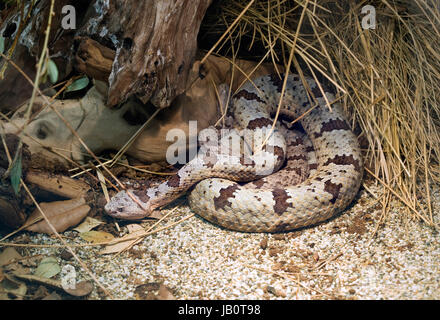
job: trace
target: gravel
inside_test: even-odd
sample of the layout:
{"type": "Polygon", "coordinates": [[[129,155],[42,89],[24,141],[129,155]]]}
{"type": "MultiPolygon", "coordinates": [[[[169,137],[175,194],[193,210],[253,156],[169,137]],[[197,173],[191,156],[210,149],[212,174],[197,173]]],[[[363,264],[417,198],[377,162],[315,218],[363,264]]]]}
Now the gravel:
{"type": "MultiPolygon", "coordinates": [[[[318,226],[284,234],[251,234],[228,231],[211,224],[196,216],[190,218],[172,227],[148,236],[125,253],[100,255],[101,247],[75,247],[75,252],[111,294],[114,299],[139,299],[139,288],[152,283],[163,283],[177,299],[440,299],[440,244],[438,231],[415,219],[399,201],[393,201],[391,210],[384,216],[379,201],[363,188],[353,205],[340,216],[318,226]]],[[[76,268],[78,280],[90,278],[73,258],[67,261],[60,259],[61,248],[26,248],[27,255],[43,254],[58,256],[61,265],[70,264],[76,268]]],[[[184,202],[160,226],[168,225],[192,213],[184,202]]],[[[439,227],[440,187],[433,184],[433,221],[439,227]]],[[[43,234],[26,234],[32,244],[56,244],[58,240],[43,234]]],[[[69,243],[84,243],[75,231],[64,232],[69,243]]],[[[102,291],[95,288],[88,299],[107,299],[102,291]]],[[[380,196],[380,189],[370,184],[367,189],[380,196]]],[[[19,235],[9,240],[16,243],[24,235],[19,235]]],[[[127,228],[122,226],[120,236],[126,234],[127,228]]],[[[143,222],[142,226],[149,227],[153,222],[143,222]]]]}

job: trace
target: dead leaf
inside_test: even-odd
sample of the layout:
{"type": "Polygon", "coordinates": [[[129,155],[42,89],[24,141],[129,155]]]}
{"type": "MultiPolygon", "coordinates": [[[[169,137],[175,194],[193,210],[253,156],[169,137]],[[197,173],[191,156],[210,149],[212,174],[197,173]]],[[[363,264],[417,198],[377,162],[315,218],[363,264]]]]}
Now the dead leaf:
{"type": "Polygon", "coordinates": [[[40,285],[36,291],[33,294],[31,298],[31,300],[36,300],[43,299],[48,296],[49,296],[49,293],[48,288],[42,285],[40,285]]]}
{"type": "Polygon", "coordinates": [[[62,300],[61,296],[59,295],[54,291],[52,293],[44,297],[42,300],[62,300]]]}
{"type": "Polygon", "coordinates": [[[144,230],[144,229],[141,225],[137,224],[130,224],[126,226],[128,230],[129,234],[135,234],[137,232],[143,232],[144,230]]]}
{"type": "Polygon", "coordinates": [[[92,282],[87,281],[83,281],[76,283],[74,288],[67,288],[63,285],[62,281],[55,279],[51,279],[34,275],[15,275],[19,278],[27,281],[41,284],[55,288],[64,290],[67,293],[76,296],[84,296],[90,294],[94,287],[92,282]]]}
{"type": "MultiPolygon", "coordinates": [[[[86,205],[84,198],[76,198],[76,199],[46,203],[40,203],[40,207],[56,230],[58,232],[62,232],[72,226],[76,225],[87,216],[88,212],[90,211],[90,207],[86,205]]],[[[53,233],[46,221],[42,220],[27,227],[26,230],[36,232],[51,234],[53,233]]],[[[25,225],[30,224],[34,221],[42,218],[40,211],[36,208],[26,221],[25,225]]]]}
{"type": "Polygon", "coordinates": [[[66,288],[64,288],[64,291],[69,294],[75,296],[80,297],[88,295],[91,293],[94,287],[92,283],[88,281],[82,281],[78,283],[77,282],[74,289],[66,288]]]}
{"type": "Polygon", "coordinates": [[[110,203],[110,198],[108,192],[108,190],[106,184],[105,178],[100,169],[98,168],[96,168],[97,175],[98,179],[100,182],[103,193],[105,198],[108,204],[109,201],[110,203]]]}
{"type": "Polygon", "coordinates": [[[159,220],[163,218],[164,214],[159,210],[153,210],[149,216],[147,217],[151,219],[155,219],[159,220]]]}
{"type": "Polygon", "coordinates": [[[16,297],[18,299],[16,300],[21,300],[25,295],[27,291],[27,287],[25,283],[22,282],[17,280],[13,277],[9,275],[5,274],[3,279],[4,280],[0,282],[0,299],[7,300],[11,300],[10,296],[16,297]]]}
{"type": "Polygon", "coordinates": [[[22,262],[23,262],[23,258],[14,248],[10,247],[4,250],[0,255],[0,266],[3,266],[4,271],[10,272],[11,271],[19,273],[25,273],[29,272],[30,268],[23,267],[22,262]]]}
{"type": "Polygon", "coordinates": [[[106,242],[114,239],[114,236],[111,234],[106,232],[100,231],[90,231],[86,232],[80,233],[81,238],[82,238],[88,242],[95,243],[97,243],[106,242]]]}
{"type": "Polygon", "coordinates": [[[136,239],[130,239],[125,241],[122,239],[127,238],[131,238],[137,235],[141,235],[146,232],[145,231],[143,227],[138,224],[131,224],[127,226],[129,232],[130,233],[120,238],[116,238],[115,241],[119,241],[117,242],[112,244],[108,244],[104,249],[100,251],[100,254],[106,254],[119,253],[129,248],[138,241],[140,240],[136,239]]]}
{"type": "Polygon", "coordinates": [[[79,225],[76,228],[72,229],[80,233],[87,232],[91,230],[97,226],[101,224],[103,224],[103,222],[94,218],[89,217],[85,217],[87,218],[79,225]]]}
{"type": "Polygon", "coordinates": [[[8,247],[2,251],[0,255],[0,266],[3,266],[8,264],[14,261],[17,261],[21,259],[22,257],[15,249],[11,247],[8,247]]]}
{"type": "Polygon", "coordinates": [[[176,299],[172,293],[170,288],[166,287],[165,285],[161,284],[159,288],[158,294],[159,300],[176,300],[176,299]]]}
{"type": "Polygon", "coordinates": [[[67,249],[63,249],[59,256],[60,256],[60,258],[66,261],[71,259],[73,257],[72,253],[68,250],[67,249]]]}
{"type": "Polygon", "coordinates": [[[163,284],[155,282],[156,283],[148,283],[137,286],[135,290],[135,295],[137,300],[174,300],[176,299],[169,288],[163,284]]]}

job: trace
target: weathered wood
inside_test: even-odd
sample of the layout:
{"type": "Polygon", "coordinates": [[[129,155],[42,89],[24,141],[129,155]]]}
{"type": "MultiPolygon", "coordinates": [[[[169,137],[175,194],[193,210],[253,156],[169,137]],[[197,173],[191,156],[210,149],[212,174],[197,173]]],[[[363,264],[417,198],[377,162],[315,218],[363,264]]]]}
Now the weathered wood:
{"type": "Polygon", "coordinates": [[[34,185],[39,188],[59,196],[69,198],[74,198],[78,197],[85,196],[90,189],[89,185],[81,180],[69,178],[69,177],[61,175],[56,175],[48,172],[44,172],[29,170],[26,176],[25,181],[34,185]]]}
{"type": "MultiPolygon", "coordinates": [[[[227,60],[221,57],[210,55],[201,66],[198,60],[194,62],[192,73],[189,77],[189,82],[193,86],[204,87],[208,92],[208,87],[213,84],[217,86],[223,83],[229,84],[232,83],[232,91],[237,90],[240,85],[248,79],[247,75],[251,75],[252,80],[260,76],[276,72],[273,63],[263,63],[256,69],[257,62],[237,59],[234,62],[237,68],[233,71],[233,65],[227,60]],[[206,77],[209,73],[211,80],[206,82],[201,79],[206,77]],[[194,82],[196,81],[203,82],[202,86],[194,82]]],[[[116,55],[115,51],[103,46],[98,42],[86,37],[80,37],[76,40],[80,43],[75,58],[77,62],[77,69],[80,64],[80,70],[86,74],[93,77],[94,74],[105,75],[110,74],[112,66],[111,62],[116,55]]],[[[277,66],[280,73],[285,69],[281,66],[277,66]]],[[[197,109],[198,105],[192,102],[193,108],[197,109]]],[[[191,91],[191,86],[187,84],[187,90],[191,91]]],[[[215,99],[207,100],[214,104],[215,99]]],[[[200,54],[196,54],[196,59],[199,58],[200,54]]]]}
{"type": "MultiPolygon", "coordinates": [[[[212,0],[148,0],[142,1],[120,0],[102,1],[98,0],[90,1],[84,0],[78,1],[60,0],[55,2],[55,8],[48,48],[51,58],[57,65],[61,81],[71,74],[72,68],[76,68],[99,80],[107,80],[110,87],[108,94],[108,105],[113,106],[125,101],[132,95],[137,95],[144,103],[150,101],[157,107],[168,107],[175,97],[185,90],[189,73],[197,50],[197,36],[201,22],[212,0]],[[86,37],[99,41],[100,45],[93,55],[97,60],[92,61],[89,56],[77,55],[75,60],[76,49],[87,52],[84,48],[89,43],[80,41],[83,46],[75,47],[74,40],[78,37],[86,37]],[[73,5],[76,10],[76,30],[66,30],[62,28],[61,23],[65,15],[61,11],[64,5],[73,5]],[[112,67],[110,75],[106,73],[109,62],[109,50],[116,52],[115,58],[111,63],[112,67]]],[[[19,29],[20,10],[11,11],[0,25],[0,34],[5,37],[5,51],[11,47],[17,37],[20,37],[12,58],[33,80],[35,73],[36,62],[41,52],[50,4],[50,0],[41,0],[36,3],[20,35],[12,30],[19,29]]],[[[5,77],[0,83],[0,110],[12,110],[30,97],[32,88],[13,66],[9,66],[5,77]]]]}
{"type": "Polygon", "coordinates": [[[74,40],[79,43],[75,58],[75,66],[77,70],[95,79],[107,82],[112,68],[113,61],[115,57],[115,51],[102,45],[98,42],[87,37],[78,37],[74,40]]]}
{"type": "MultiPolygon", "coordinates": [[[[41,53],[45,36],[45,32],[50,4],[51,0],[43,0],[36,2],[22,28],[20,28],[20,23],[21,11],[19,7],[14,10],[9,10],[4,20],[0,21],[0,33],[5,39],[5,53],[6,55],[18,36],[17,44],[13,52],[11,59],[30,79],[34,80],[36,72],[37,60],[41,53]]],[[[55,2],[54,9],[55,15],[52,21],[52,27],[50,31],[50,39],[48,48],[52,59],[58,67],[59,74],[59,78],[62,79],[72,71],[71,52],[74,32],[71,30],[65,30],[61,28],[61,21],[63,17],[61,13],[62,7],[72,2],[71,0],[59,0],[55,2]]],[[[14,110],[30,97],[33,89],[31,85],[16,68],[9,64],[7,68],[3,79],[0,79],[0,110],[5,112],[14,110]]],[[[24,4],[23,12],[26,16],[31,7],[28,2],[19,2],[24,4]]],[[[80,17],[85,14],[81,12],[79,4],[90,1],[82,0],[77,2],[78,11],[77,14],[80,17]]],[[[48,87],[50,83],[40,84],[41,89],[48,87]]],[[[0,67],[5,61],[0,57],[0,67]]]]}
{"type": "Polygon", "coordinates": [[[113,35],[118,34],[116,49],[116,55],[109,81],[108,105],[115,105],[127,99],[130,95],[135,94],[143,102],[151,101],[156,107],[168,107],[173,99],[185,90],[188,76],[197,48],[197,36],[201,22],[208,7],[212,0],[160,0],[138,1],[116,0],[111,2],[101,22],[96,29],[102,31],[104,26],[113,35]]]}

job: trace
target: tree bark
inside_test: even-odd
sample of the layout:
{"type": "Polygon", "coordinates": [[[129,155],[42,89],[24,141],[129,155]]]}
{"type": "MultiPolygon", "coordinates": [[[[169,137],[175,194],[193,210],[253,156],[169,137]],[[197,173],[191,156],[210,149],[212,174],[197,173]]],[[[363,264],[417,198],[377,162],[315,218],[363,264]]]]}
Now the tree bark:
{"type": "MultiPolygon", "coordinates": [[[[125,0],[82,0],[78,1],[60,0],[55,2],[55,9],[48,47],[51,59],[56,63],[60,76],[60,81],[70,77],[72,69],[83,70],[86,57],[81,57],[82,60],[75,59],[76,50],[81,48],[75,40],[79,37],[89,37],[101,45],[100,52],[104,62],[108,62],[108,49],[116,53],[111,63],[111,74],[102,71],[108,69],[108,65],[100,66],[99,61],[95,61],[96,69],[90,75],[101,80],[107,80],[109,85],[108,106],[115,106],[134,94],[144,102],[150,101],[156,106],[161,108],[169,106],[172,100],[185,90],[189,73],[197,50],[197,36],[201,22],[212,0],[147,0],[143,1],[125,0]],[[62,13],[62,8],[68,4],[75,8],[76,30],[64,30],[61,23],[66,15],[62,13]]],[[[41,53],[50,5],[50,0],[40,0],[32,9],[28,19],[20,27],[21,9],[11,10],[0,24],[0,33],[5,39],[5,53],[9,50],[18,36],[17,44],[11,59],[33,79],[35,75],[35,63],[41,53]]],[[[9,111],[20,105],[30,97],[32,88],[13,66],[9,65],[4,79],[0,79],[0,109],[9,111]]],[[[24,7],[24,13],[29,7],[24,7]]]]}
{"type": "Polygon", "coordinates": [[[197,36],[201,22],[208,7],[212,0],[161,0],[135,1],[120,0],[111,2],[115,5],[110,7],[104,20],[103,27],[113,30],[115,35],[120,34],[116,48],[116,57],[113,63],[112,71],[108,80],[109,84],[108,105],[115,105],[127,99],[130,95],[135,94],[143,102],[151,101],[155,106],[161,108],[169,106],[172,100],[185,90],[188,76],[197,48],[197,36]]]}

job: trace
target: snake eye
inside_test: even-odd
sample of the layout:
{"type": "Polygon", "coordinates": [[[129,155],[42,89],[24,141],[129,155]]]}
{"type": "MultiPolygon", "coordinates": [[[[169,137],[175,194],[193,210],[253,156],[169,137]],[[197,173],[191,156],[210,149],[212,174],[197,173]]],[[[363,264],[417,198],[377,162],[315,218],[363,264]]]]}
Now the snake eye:
{"type": "Polygon", "coordinates": [[[36,132],[35,134],[38,139],[42,140],[46,139],[51,132],[50,128],[49,127],[45,122],[42,122],[37,125],[36,132]]]}
{"type": "Polygon", "coordinates": [[[44,140],[47,136],[47,133],[43,130],[41,129],[43,128],[39,128],[37,132],[37,138],[42,139],[40,140],[44,140]]]}

